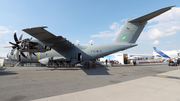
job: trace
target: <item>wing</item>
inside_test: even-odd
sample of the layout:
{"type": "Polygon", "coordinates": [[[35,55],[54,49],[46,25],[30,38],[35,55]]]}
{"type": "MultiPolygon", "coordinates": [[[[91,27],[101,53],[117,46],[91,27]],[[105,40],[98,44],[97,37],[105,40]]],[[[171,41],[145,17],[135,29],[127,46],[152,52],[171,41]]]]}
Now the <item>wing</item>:
{"type": "Polygon", "coordinates": [[[44,29],[44,28],[48,28],[45,26],[41,26],[43,27],[34,27],[24,28],[23,31],[24,31],[30,35],[34,37],[40,41],[44,44],[53,48],[54,47],[60,47],[67,48],[73,46],[73,44],[61,36],[56,36],[44,29]]]}
{"type": "Polygon", "coordinates": [[[145,15],[131,20],[130,22],[135,23],[140,23],[145,22],[163,13],[169,10],[174,7],[176,6],[168,6],[170,7],[166,7],[158,10],[145,15]]]}

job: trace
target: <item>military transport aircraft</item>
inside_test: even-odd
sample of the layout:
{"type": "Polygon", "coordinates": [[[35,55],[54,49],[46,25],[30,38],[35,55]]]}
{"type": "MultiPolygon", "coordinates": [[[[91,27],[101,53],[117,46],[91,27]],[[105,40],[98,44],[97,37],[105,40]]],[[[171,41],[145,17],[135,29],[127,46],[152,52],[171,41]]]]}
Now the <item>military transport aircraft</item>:
{"type": "Polygon", "coordinates": [[[86,60],[91,60],[99,58],[120,51],[136,46],[138,45],[135,43],[146,24],[148,20],[149,20],[169,10],[175,6],[169,6],[171,7],[166,7],[150,13],[140,17],[133,19],[127,19],[125,24],[124,26],[117,37],[113,43],[106,44],[92,45],[87,46],[75,45],[70,42],[61,36],[58,36],[54,35],[43,28],[48,28],[44,26],[40,27],[34,27],[24,28],[23,31],[36,38],[37,39],[23,39],[22,41],[22,36],[23,34],[20,35],[19,40],[18,40],[15,32],[14,36],[14,39],[16,43],[8,42],[14,46],[10,46],[13,48],[10,53],[9,52],[7,56],[10,60],[14,60],[20,62],[18,63],[31,62],[39,62],[42,64],[47,64],[51,62],[58,64],[62,64],[67,63],[75,65],[75,64],[80,63],[86,60]]]}

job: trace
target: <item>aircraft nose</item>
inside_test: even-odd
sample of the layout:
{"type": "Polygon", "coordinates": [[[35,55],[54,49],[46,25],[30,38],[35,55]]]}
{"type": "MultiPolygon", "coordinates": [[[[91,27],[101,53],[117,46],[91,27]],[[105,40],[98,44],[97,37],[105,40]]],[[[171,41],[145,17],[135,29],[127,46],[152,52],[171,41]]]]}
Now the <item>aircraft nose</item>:
{"type": "Polygon", "coordinates": [[[8,59],[10,59],[10,53],[8,53],[7,56],[8,59]]]}

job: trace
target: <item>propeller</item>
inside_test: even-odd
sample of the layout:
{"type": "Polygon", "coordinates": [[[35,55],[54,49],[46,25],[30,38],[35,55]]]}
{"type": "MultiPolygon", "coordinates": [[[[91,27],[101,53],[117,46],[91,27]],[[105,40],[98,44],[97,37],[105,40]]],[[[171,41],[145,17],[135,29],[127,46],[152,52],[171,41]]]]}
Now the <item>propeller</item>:
{"type": "Polygon", "coordinates": [[[16,31],[14,34],[14,39],[16,43],[8,42],[13,45],[12,48],[15,49],[16,49],[16,56],[18,60],[19,58],[19,52],[20,52],[20,53],[23,57],[27,58],[22,51],[21,53],[19,50],[22,49],[20,45],[22,38],[23,32],[20,36],[18,41],[18,39],[16,35],[16,31]]]}
{"type": "MultiPolygon", "coordinates": [[[[23,42],[27,42],[28,43],[27,44],[25,43],[23,44],[25,44],[28,46],[29,43],[28,42],[31,41],[32,39],[33,38],[29,39],[26,39],[22,40],[23,32],[19,37],[19,41],[16,34],[16,33],[15,31],[14,36],[15,43],[9,42],[12,46],[8,46],[4,48],[6,48],[13,47],[11,48],[16,49],[16,56],[18,60],[19,58],[19,54],[25,58],[27,58],[27,56],[21,51],[19,50],[22,50],[24,48],[26,47],[25,46],[26,45],[22,45],[23,42]],[[24,47],[22,47],[20,46],[24,46],[24,47]]],[[[35,53],[33,52],[29,52],[29,56],[31,59],[32,61],[32,54],[37,57],[35,53]]]]}

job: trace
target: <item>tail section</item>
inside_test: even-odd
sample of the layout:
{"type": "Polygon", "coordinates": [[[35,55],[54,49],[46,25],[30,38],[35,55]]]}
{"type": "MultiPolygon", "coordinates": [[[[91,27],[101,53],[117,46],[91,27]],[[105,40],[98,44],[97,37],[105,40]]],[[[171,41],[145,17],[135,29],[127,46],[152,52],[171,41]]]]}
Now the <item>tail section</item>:
{"type": "Polygon", "coordinates": [[[146,24],[148,20],[149,20],[169,10],[173,7],[175,6],[169,6],[171,7],[166,7],[150,13],[140,17],[133,19],[127,19],[125,24],[121,31],[117,37],[114,42],[121,42],[134,43],[136,42],[138,38],[146,24]]]}
{"type": "Polygon", "coordinates": [[[156,52],[163,57],[167,58],[171,58],[170,57],[161,51],[159,50],[155,47],[152,48],[156,51],[154,52],[156,52]]]}
{"type": "Polygon", "coordinates": [[[125,24],[121,31],[115,40],[115,42],[124,42],[131,43],[135,43],[136,41],[143,29],[146,24],[146,22],[142,23],[133,23],[129,22],[131,21],[131,19],[127,19],[125,24]]]}

